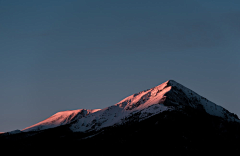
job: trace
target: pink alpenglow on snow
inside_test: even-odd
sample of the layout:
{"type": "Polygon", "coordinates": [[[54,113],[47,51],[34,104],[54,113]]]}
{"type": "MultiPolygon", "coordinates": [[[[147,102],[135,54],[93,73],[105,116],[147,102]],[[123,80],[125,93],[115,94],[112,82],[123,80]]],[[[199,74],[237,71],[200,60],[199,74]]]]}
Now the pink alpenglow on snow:
{"type": "Polygon", "coordinates": [[[170,110],[170,108],[158,103],[163,103],[163,99],[165,98],[164,94],[168,92],[171,88],[171,86],[167,86],[168,81],[164,83],[151,89],[134,94],[124,99],[118,103],[109,107],[102,109],[87,110],[83,109],[67,111],[63,111],[55,114],[47,119],[36,124],[26,128],[22,130],[23,132],[43,130],[45,129],[52,128],[70,123],[73,121],[76,121],[76,124],[74,124],[69,128],[73,131],[84,131],[92,129],[93,125],[97,129],[98,129],[116,124],[121,124],[123,118],[127,117],[135,112],[142,111],[141,116],[143,118],[150,117],[150,114],[154,115],[155,114],[166,110],[170,110]],[[150,106],[156,106],[154,108],[150,106]],[[146,109],[143,111],[141,110],[146,109]]]}
{"type": "Polygon", "coordinates": [[[156,114],[160,113],[164,111],[171,111],[175,109],[174,105],[182,107],[181,105],[188,105],[188,103],[182,104],[175,102],[170,101],[174,104],[169,106],[166,102],[167,97],[169,101],[175,98],[177,99],[180,95],[180,92],[184,96],[191,101],[191,99],[198,99],[199,103],[191,102],[190,107],[196,108],[201,104],[205,111],[211,115],[222,117],[226,117],[230,121],[240,121],[232,115],[232,113],[227,112],[224,108],[215,104],[182,85],[172,80],[168,80],[160,85],[150,89],[129,96],[118,103],[112,106],[103,109],[95,113],[82,118],[75,123],[71,125],[70,129],[75,132],[81,132],[95,130],[99,130],[105,127],[117,125],[124,123],[124,119],[132,116],[137,115],[139,119],[139,121],[144,120],[156,114]]]}
{"type": "Polygon", "coordinates": [[[48,118],[36,124],[26,128],[21,131],[25,132],[32,131],[42,130],[50,128],[53,128],[58,126],[65,125],[79,119],[88,115],[95,112],[99,111],[101,109],[90,109],[92,110],[84,109],[80,109],[78,110],[73,110],[63,111],[59,112],[48,118]]]}
{"type": "Polygon", "coordinates": [[[143,120],[161,112],[173,109],[170,107],[164,106],[163,102],[164,102],[165,97],[166,99],[165,94],[171,90],[171,86],[167,86],[169,81],[166,81],[166,82],[162,84],[151,89],[140,92],[136,94],[134,94],[124,99],[118,103],[112,106],[103,109],[97,112],[79,120],[70,127],[72,131],[77,132],[82,132],[94,129],[95,130],[100,130],[101,128],[120,124],[124,123],[123,119],[128,117],[138,112],[140,112],[140,120],[143,120]]]}

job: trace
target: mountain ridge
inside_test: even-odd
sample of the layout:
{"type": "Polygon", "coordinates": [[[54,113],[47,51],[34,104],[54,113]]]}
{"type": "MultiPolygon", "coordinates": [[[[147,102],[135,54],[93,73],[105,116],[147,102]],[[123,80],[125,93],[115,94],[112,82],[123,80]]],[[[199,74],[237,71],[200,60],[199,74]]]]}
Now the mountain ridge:
{"type": "Polygon", "coordinates": [[[31,126],[25,128],[20,131],[24,132],[33,131],[42,130],[50,128],[53,128],[59,126],[68,124],[72,122],[88,115],[91,113],[93,113],[100,110],[101,109],[80,109],[76,110],[68,110],[55,113],[55,114],[48,118],[38,123],[31,126]]]}
{"type": "Polygon", "coordinates": [[[168,80],[161,84],[150,89],[145,90],[131,95],[125,98],[119,102],[111,106],[101,109],[97,109],[91,110],[83,109],[68,111],[59,112],[50,117],[45,120],[34,125],[28,127],[22,130],[24,132],[40,130],[51,128],[72,123],[70,129],[74,132],[82,132],[94,130],[99,130],[104,127],[122,124],[125,118],[140,112],[139,119],[140,121],[145,119],[151,116],[159,113],[165,111],[170,111],[178,107],[190,106],[196,109],[201,109],[207,113],[211,115],[220,117],[224,118],[229,121],[235,121],[240,122],[237,116],[220,106],[215,104],[188,88],[173,80],[168,80]],[[83,113],[80,117],[76,117],[80,112],[83,113]],[[57,121],[50,120],[52,117],[57,121]],[[61,114],[66,117],[61,118],[61,114]],[[69,115],[65,113],[69,111],[69,115]],[[48,123],[52,121],[52,125],[48,123]],[[82,112],[85,111],[85,114],[82,112]]]}

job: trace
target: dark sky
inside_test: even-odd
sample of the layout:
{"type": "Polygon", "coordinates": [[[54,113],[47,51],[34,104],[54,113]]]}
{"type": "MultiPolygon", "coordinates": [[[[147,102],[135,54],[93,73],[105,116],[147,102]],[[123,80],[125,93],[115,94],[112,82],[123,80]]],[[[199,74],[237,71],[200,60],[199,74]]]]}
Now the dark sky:
{"type": "Polygon", "coordinates": [[[26,0],[22,1],[16,0],[0,0],[0,128],[0,132],[4,132],[27,127],[45,119],[59,111],[85,108],[86,109],[104,108],[118,102],[129,95],[151,88],[168,80],[172,79],[193,90],[213,102],[240,116],[239,97],[240,79],[240,0],[130,0],[79,0],[26,0]]]}

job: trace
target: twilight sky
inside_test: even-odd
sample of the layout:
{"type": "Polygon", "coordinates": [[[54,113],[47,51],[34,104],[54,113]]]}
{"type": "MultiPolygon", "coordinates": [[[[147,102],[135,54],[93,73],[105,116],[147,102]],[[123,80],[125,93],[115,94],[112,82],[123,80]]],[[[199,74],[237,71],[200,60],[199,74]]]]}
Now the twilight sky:
{"type": "Polygon", "coordinates": [[[39,1],[31,0],[0,0],[0,128],[0,133],[28,127],[49,117],[59,111],[85,108],[86,109],[104,108],[117,103],[125,97],[143,90],[152,88],[170,79],[174,80],[189,88],[213,102],[240,116],[240,91],[240,0],[120,0],[43,0],[39,1]]]}

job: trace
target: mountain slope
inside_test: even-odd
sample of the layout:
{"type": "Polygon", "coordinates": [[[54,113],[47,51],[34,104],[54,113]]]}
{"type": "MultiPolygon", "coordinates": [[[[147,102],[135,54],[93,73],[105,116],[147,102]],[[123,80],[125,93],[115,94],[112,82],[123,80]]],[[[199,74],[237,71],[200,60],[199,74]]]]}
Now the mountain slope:
{"type": "Polygon", "coordinates": [[[71,110],[59,112],[48,118],[38,123],[26,128],[21,131],[25,132],[34,131],[42,130],[50,128],[53,128],[59,126],[68,124],[74,121],[84,117],[92,113],[99,111],[101,109],[86,110],[88,109],[80,109],[78,110],[71,110]]]}
{"type": "Polygon", "coordinates": [[[218,105],[217,105],[203,97],[199,95],[193,91],[176,82],[172,80],[168,82],[168,85],[172,87],[170,92],[166,93],[167,99],[164,104],[167,105],[190,106],[196,109],[202,109],[207,113],[211,115],[220,117],[225,119],[229,121],[235,121],[240,122],[237,115],[234,114],[229,112],[229,111],[222,107],[218,105]]]}
{"type": "Polygon", "coordinates": [[[172,88],[169,86],[167,86],[168,81],[158,86],[151,89],[134,94],[124,99],[118,103],[112,106],[103,109],[86,117],[79,120],[70,127],[72,131],[77,132],[81,132],[95,130],[100,130],[101,128],[116,125],[124,123],[124,119],[130,116],[139,112],[141,112],[140,116],[142,120],[143,119],[147,118],[153,115],[167,110],[171,110],[173,108],[171,107],[167,107],[162,104],[164,98],[165,100],[165,94],[172,88]]]}

